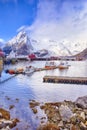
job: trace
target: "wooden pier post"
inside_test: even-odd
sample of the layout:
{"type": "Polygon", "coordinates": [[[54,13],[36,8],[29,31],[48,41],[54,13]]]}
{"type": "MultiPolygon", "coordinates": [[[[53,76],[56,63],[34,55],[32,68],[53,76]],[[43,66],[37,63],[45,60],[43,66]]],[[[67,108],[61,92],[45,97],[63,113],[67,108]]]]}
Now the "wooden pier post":
{"type": "Polygon", "coordinates": [[[0,57],[0,76],[1,78],[1,74],[3,69],[4,64],[3,66],[3,59],[4,58],[0,57]]]}
{"type": "Polygon", "coordinates": [[[44,76],[43,81],[43,82],[54,83],[63,83],[66,84],[64,83],[71,84],[83,84],[87,85],[87,77],[75,77],[61,76],[44,76]]]}

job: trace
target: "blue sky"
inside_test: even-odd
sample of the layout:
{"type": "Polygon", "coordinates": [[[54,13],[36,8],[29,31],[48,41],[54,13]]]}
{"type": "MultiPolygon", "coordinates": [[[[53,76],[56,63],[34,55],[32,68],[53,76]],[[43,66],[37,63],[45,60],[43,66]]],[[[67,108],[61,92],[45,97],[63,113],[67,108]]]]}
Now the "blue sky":
{"type": "Polygon", "coordinates": [[[3,40],[8,40],[17,34],[20,30],[24,29],[29,32],[30,37],[37,39],[41,39],[45,40],[50,39],[60,40],[63,39],[75,41],[76,40],[82,40],[87,41],[86,34],[87,36],[87,0],[0,0],[0,38],[5,39],[3,40]]]}
{"type": "Polygon", "coordinates": [[[18,28],[23,25],[28,25],[28,26],[32,24],[35,19],[36,15],[37,1],[39,0],[0,0],[0,38],[7,39],[8,39],[15,35],[18,28]]]}

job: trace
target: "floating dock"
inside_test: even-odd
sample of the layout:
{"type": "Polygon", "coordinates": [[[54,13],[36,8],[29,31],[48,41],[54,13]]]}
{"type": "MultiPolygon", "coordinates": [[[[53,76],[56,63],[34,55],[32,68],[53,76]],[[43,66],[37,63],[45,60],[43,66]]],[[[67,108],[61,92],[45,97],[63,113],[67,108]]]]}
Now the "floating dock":
{"type": "Polygon", "coordinates": [[[83,84],[87,85],[87,77],[75,77],[61,76],[44,76],[43,81],[43,82],[52,83],[59,83],[72,84],[83,84]]]}

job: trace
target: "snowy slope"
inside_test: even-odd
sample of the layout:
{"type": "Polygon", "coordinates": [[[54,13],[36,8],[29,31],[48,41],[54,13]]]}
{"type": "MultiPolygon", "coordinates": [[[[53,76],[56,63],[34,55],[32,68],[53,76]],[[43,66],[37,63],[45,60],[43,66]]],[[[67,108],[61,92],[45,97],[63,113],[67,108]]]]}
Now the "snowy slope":
{"type": "Polygon", "coordinates": [[[84,43],[80,42],[82,43],[77,42],[73,42],[65,40],[61,41],[51,40],[40,40],[42,41],[38,41],[36,45],[36,42],[34,47],[38,49],[42,49],[42,48],[46,49],[50,52],[51,52],[52,55],[67,56],[75,55],[76,54],[82,51],[86,48],[87,48],[87,43],[86,42],[84,43]]]}
{"type": "Polygon", "coordinates": [[[18,33],[18,35],[14,37],[10,40],[8,41],[5,47],[11,47],[13,51],[17,53],[18,54],[24,54],[25,55],[31,53],[33,51],[33,47],[32,46],[29,38],[26,33],[27,32],[21,31],[23,32],[18,33]]]}
{"type": "Polygon", "coordinates": [[[74,55],[82,51],[86,48],[87,48],[87,43],[73,42],[67,40],[57,41],[54,39],[41,39],[39,40],[30,38],[28,33],[24,32],[26,31],[23,31],[19,32],[17,36],[13,37],[12,39],[7,42],[6,47],[10,46],[15,53],[20,54],[25,54],[25,55],[33,52],[37,52],[36,51],[45,49],[48,50],[48,51],[50,55],[65,56],[69,56],[74,55]]]}

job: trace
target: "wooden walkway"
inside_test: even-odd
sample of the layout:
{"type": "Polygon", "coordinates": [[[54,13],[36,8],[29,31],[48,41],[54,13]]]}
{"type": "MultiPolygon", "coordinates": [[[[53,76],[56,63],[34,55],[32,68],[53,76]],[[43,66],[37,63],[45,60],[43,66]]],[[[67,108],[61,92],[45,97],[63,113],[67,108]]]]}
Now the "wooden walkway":
{"type": "Polygon", "coordinates": [[[61,76],[44,76],[43,81],[43,82],[54,83],[61,83],[74,84],[83,84],[87,85],[87,77],[75,77],[61,76]]]}

